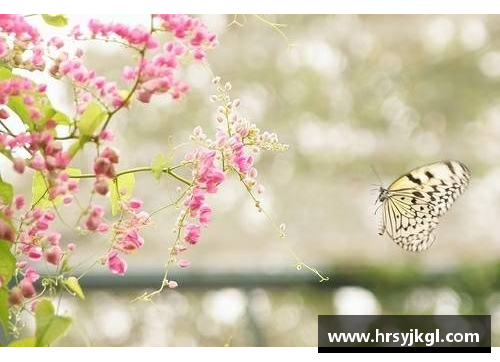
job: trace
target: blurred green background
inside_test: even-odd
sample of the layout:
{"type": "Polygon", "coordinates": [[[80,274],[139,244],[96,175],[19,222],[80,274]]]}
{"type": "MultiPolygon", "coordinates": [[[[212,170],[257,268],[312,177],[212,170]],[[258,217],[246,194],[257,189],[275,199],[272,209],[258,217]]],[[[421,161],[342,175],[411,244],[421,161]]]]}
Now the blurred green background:
{"type": "MultiPolygon", "coordinates": [[[[314,346],[317,342],[317,314],[359,314],[492,314],[494,345],[500,345],[500,237],[497,223],[500,216],[500,20],[499,16],[313,16],[309,15],[265,16],[267,20],[285,24],[286,39],[257,16],[237,17],[243,26],[231,25],[233,15],[200,16],[219,37],[220,45],[207,56],[213,72],[233,84],[232,97],[242,99],[241,113],[263,129],[276,132],[291,149],[281,154],[262,154],[258,161],[259,179],[267,189],[262,204],[275,221],[288,225],[286,242],[305,262],[327,273],[331,280],[321,283],[306,270],[296,271],[293,258],[275,234],[268,220],[257,212],[241,184],[234,179],[223,184],[220,194],[209,200],[215,211],[212,224],[203,234],[201,243],[184,255],[193,263],[189,271],[174,271],[180,288],[165,292],[153,303],[129,303],[132,299],[160,282],[177,210],[161,213],[144,233],[146,244],[138,254],[127,257],[129,275],[119,278],[98,267],[83,282],[88,298],[83,302],[64,297],[61,307],[76,316],[76,324],[59,345],[233,346],[314,346]],[[469,189],[441,221],[435,246],[420,255],[403,251],[388,238],[377,236],[380,215],[374,215],[376,194],[370,192],[378,181],[374,168],[385,185],[412,168],[447,158],[462,160],[473,172],[469,189]]],[[[187,97],[177,103],[157,96],[150,105],[135,104],[130,112],[121,112],[112,123],[123,168],[146,165],[158,151],[166,152],[168,136],[174,135],[174,143],[183,143],[195,125],[201,124],[207,133],[214,131],[216,110],[209,97],[214,91],[209,72],[200,63],[186,66],[182,75],[193,87],[187,97]]],[[[118,78],[130,55],[118,46],[96,42],[84,44],[89,65],[108,77],[118,78]]],[[[149,175],[139,175],[136,193],[151,211],[168,203],[176,184],[163,179],[160,184],[149,175]]],[[[81,261],[106,250],[106,241],[82,237],[78,242],[81,261]]],[[[97,18],[135,23],[148,21],[146,16],[107,16],[97,18]]],[[[62,105],[69,105],[70,91],[51,95],[62,105]]],[[[83,155],[77,161],[83,169],[89,169],[93,158],[83,155]]],[[[85,22],[88,16],[69,16],[73,23],[85,22]]]]}

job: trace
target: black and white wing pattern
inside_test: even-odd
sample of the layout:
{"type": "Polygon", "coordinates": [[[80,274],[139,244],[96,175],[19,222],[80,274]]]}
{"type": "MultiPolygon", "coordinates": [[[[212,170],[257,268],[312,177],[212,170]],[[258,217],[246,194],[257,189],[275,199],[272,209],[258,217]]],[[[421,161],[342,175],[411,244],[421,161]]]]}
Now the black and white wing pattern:
{"type": "Polygon", "coordinates": [[[416,252],[424,251],[432,245],[436,238],[436,228],[442,215],[446,213],[454,202],[465,190],[469,183],[471,173],[465,165],[457,161],[442,161],[417,168],[395,180],[387,189],[381,188],[378,200],[383,203],[383,210],[382,227],[379,235],[386,233],[400,246],[406,250],[416,252]]]}

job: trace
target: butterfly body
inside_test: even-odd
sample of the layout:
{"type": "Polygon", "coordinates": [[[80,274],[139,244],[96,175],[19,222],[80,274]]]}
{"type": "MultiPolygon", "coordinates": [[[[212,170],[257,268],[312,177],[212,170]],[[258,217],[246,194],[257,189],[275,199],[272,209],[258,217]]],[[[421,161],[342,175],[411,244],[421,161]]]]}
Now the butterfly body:
{"type": "Polygon", "coordinates": [[[432,245],[436,238],[435,232],[441,216],[445,214],[457,198],[464,192],[470,181],[470,171],[465,165],[458,161],[448,161],[434,163],[417,168],[398,178],[387,188],[380,187],[377,201],[381,203],[383,208],[383,216],[382,225],[379,234],[387,233],[393,240],[397,244],[406,250],[416,252],[424,251],[432,245]]]}

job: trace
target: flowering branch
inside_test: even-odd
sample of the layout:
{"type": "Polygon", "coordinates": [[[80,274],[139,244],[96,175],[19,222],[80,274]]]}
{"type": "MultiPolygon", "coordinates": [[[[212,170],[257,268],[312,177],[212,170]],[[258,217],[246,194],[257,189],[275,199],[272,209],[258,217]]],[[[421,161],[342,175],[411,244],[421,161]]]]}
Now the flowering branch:
{"type": "MultiPolygon", "coordinates": [[[[117,171],[120,161],[119,151],[111,146],[114,139],[111,120],[118,111],[130,108],[135,102],[148,103],[155,97],[168,97],[176,101],[188,93],[189,85],[181,79],[183,65],[190,62],[201,63],[212,73],[206,61],[206,52],[217,46],[217,37],[198,19],[186,15],[152,14],[148,26],[90,20],[86,26],[75,25],[64,39],[57,37],[43,39],[38,31],[24,16],[7,14],[0,17],[0,153],[8,159],[16,173],[32,179],[32,202],[28,206],[25,195],[0,177],[0,327],[10,339],[0,342],[6,344],[20,335],[23,314],[35,315],[35,319],[49,321],[59,329],[51,331],[49,340],[37,336],[21,343],[41,345],[49,345],[69,328],[70,318],[58,314],[51,301],[67,292],[79,298],[86,298],[78,281],[95,266],[104,265],[112,274],[125,275],[127,271],[127,258],[140,250],[146,242],[141,235],[143,228],[151,225],[153,215],[175,205],[179,211],[174,228],[174,237],[166,259],[164,276],[159,289],[136,299],[149,301],[166,288],[177,288],[178,282],[168,278],[171,267],[187,268],[191,265],[184,255],[201,240],[202,232],[211,222],[212,208],[209,203],[211,195],[219,193],[220,185],[235,173],[253,200],[259,212],[264,212],[258,196],[266,190],[259,180],[254,155],[266,151],[285,151],[289,146],[281,143],[275,133],[264,131],[238,113],[241,100],[230,98],[231,84],[212,75],[216,93],[208,98],[219,105],[214,127],[208,127],[210,137],[200,125],[195,128],[186,143],[171,147],[168,155],[159,154],[152,158],[150,165],[117,171]],[[115,43],[132,50],[137,59],[122,69],[122,79],[129,85],[121,90],[117,81],[108,79],[85,65],[85,51],[72,46],[78,42],[95,40],[115,43]],[[178,197],[172,202],[150,213],[144,210],[143,202],[134,196],[136,173],[150,172],[157,180],[166,174],[180,182],[184,188],[177,187],[178,197]],[[73,90],[74,114],[70,117],[56,108],[48,97],[46,84],[38,84],[28,77],[17,75],[19,69],[42,72],[73,90]],[[78,235],[102,236],[106,239],[101,256],[73,266],[72,257],[77,251],[77,244],[70,239],[66,240],[53,223],[58,219],[71,230],[71,237],[78,235]],[[84,164],[85,172],[72,166],[76,154],[84,150],[92,154],[92,163],[84,164]],[[75,222],[63,218],[63,208],[76,203],[80,211],[75,222]],[[93,186],[89,195],[79,191],[79,182],[92,179],[93,186]],[[174,151],[179,152],[180,146],[189,148],[179,163],[173,167],[174,151]],[[181,168],[189,177],[180,176],[176,171],[181,168]],[[69,148],[61,140],[73,140],[69,148]],[[22,122],[21,127],[12,127],[13,122],[22,122]],[[43,267],[48,271],[41,276],[39,270],[43,267]],[[83,149],[87,143],[96,146],[83,149]],[[41,281],[41,290],[36,290],[41,281]]],[[[65,26],[68,21],[64,15],[46,15],[42,18],[53,26],[65,26]]],[[[298,268],[305,267],[320,277],[320,281],[328,280],[320,272],[301,261],[287,244],[298,268]]],[[[256,16],[282,33],[281,26],[256,16]]],[[[273,224],[283,240],[285,227],[273,224]]]]}

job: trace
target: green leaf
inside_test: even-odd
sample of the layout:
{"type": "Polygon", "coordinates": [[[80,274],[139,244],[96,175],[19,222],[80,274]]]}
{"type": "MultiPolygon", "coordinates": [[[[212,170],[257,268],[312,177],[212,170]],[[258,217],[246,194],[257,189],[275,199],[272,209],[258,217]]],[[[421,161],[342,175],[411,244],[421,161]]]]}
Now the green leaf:
{"type": "Polygon", "coordinates": [[[85,299],[85,297],[82,289],[77,278],[75,277],[70,277],[65,280],[64,281],[64,282],[68,289],[75,293],[76,295],[82,299],[85,299]]]}
{"type": "Polygon", "coordinates": [[[92,102],[88,104],[79,121],[78,126],[81,135],[86,136],[92,136],[95,131],[99,127],[106,117],[107,113],[97,102],[92,102]]]}
{"type": "Polygon", "coordinates": [[[43,299],[37,303],[35,311],[36,329],[35,333],[36,341],[36,346],[49,346],[59,338],[64,335],[71,324],[71,318],[55,315],[54,309],[52,304],[48,299],[43,299]]]}
{"type": "Polygon", "coordinates": [[[11,347],[36,347],[36,338],[34,337],[29,337],[21,339],[12,342],[7,346],[11,347]]]}
{"type": "Polygon", "coordinates": [[[81,135],[78,140],[77,140],[69,147],[68,152],[71,158],[72,158],[82,149],[85,144],[91,140],[91,138],[92,137],[88,136],[81,135]]]}
{"type": "Polygon", "coordinates": [[[121,202],[126,202],[131,198],[135,184],[135,178],[133,173],[129,173],[120,176],[110,181],[110,185],[111,193],[110,197],[112,216],[116,215],[121,208],[121,202]]]}
{"type": "Polygon", "coordinates": [[[81,117],[78,123],[78,128],[80,132],[80,138],[76,141],[70,146],[68,151],[71,158],[72,158],[83,148],[85,144],[91,140],[94,133],[97,129],[103,122],[106,118],[108,114],[102,107],[99,103],[95,102],[90,102],[81,117]]]}
{"type": "Polygon", "coordinates": [[[12,70],[6,66],[2,65],[0,65],[0,80],[5,80],[9,79],[13,77],[12,72],[12,70]]]}
{"type": "Polygon", "coordinates": [[[0,287],[0,327],[2,327],[4,332],[3,334],[6,335],[8,334],[9,314],[9,304],[8,300],[9,294],[8,290],[6,288],[2,287],[1,289],[0,287]]]}
{"type": "Polygon", "coordinates": [[[6,240],[0,239],[0,276],[2,279],[2,285],[6,285],[11,279],[16,267],[16,260],[10,250],[12,245],[12,243],[6,240]]]}
{"type": "MultiPolygon", "coordinates": [[[[49,200],[48,196],[47,185],[44,174],[38,171],[33,174],[32,187],[32,202],[31,206],[35,205],[41,208],[48,208],[59,205],[63,199],[62,195],[57,197],[53,200],[49,200]]],[[[81,170],[77,168],[67,168],[66,173],[70,176],[74,176],[81,175],[81,170]]]]}
{"type": "Polygon", "coordinates": [[[46,182],[43,173],[37,171],[33,174],[32,187],[32,201],[31,206],[38,206],[42,208],[50,207],[52,205],[48,201],[48,192],[46,182]]]}
{"type": "Polygon", "coordinates": [[[8,104],[7,104],[10,109],[15,112],[22,121],[30,126],[32,126],[33,122],[31,118],[29,116],[29,112],[21,97],[19,96],[10,96],[9,99],[8,104]]]}
{"type": "Polygon", "coordinates": [[[41,117],[35,120],[31,118],[29,109],[25,104],[21,96],[10,96],[7,105],[31,130],[36,129],[37,126],[43,126],[49,119],[53,119],[57,124],[64,125],[69,125],[71,121],[69,117],[63,113],[53,108],[49,99],[45,93],[35,93],[34,96],[35,106],[41,113],[41,117]]]}
{"type": "Polygon", "coordinates": [[[59,111],[55,111],[57,112],[50,118],[52,119],[59,125],[69,125],[71,124],[71,120],[70,117],[63,113],[59,111]]]}
{"type": "MultiPolygon", "coordinates": [[[[71,119],[61,111],[54,109],[48,97],[45,93],[37,93],[34,94],[35,105],[34,105],[42,114],[40,119],[35,120],[30,117],[29,108],[24,103],[22,96],[10,96],[7,105],[29,128],[30,130],[34,130],[38,126],[43,126],[49,119],[53,119],[58,125],[71,125],[71,119]]],[[[0,80],[5,80],[13,78],[20,78],[12,74],[12,70],[7,66],[0,63],[0,80]]]]}
{"type": "Polygon", "coordinates": [[[1,177],[0,178],[0,201],[4,202],[3,203],[3,204],[8,205],[12,202],[13,194],[13,189],[12,185],[3,181],[1,177]]]}
{"type": "Polygon", "coordinates": [[[45,22],[49,25],[56,27],[63,27],[67,25],[68,23],[68,18],[66,15],[62,14],[57,14],[53,15],[47,14],[42,14],[42,17],[45,22]]]}
{"type": "Polygon", "coordinates": [[[6,287],[11,279],[16,267],[16,259],[12,254],[10,250],[12,243],[6,240],[0,239],[0,277],[1,281],[0,286],[0,327],[2,327],[4,331],[4,335],[8,333],[9,317],[9,305],[8,298],[9,294],[6,287]]]}
{"type": "Polygon", "coordinates": [[[164,168],[168,167],[167,161],[165,155],[161,153],[159,153],[152,159],[151,164],[151,169],[153,174],[155,178],[159,180],[163,174],[163,172],[164,168]]]}

